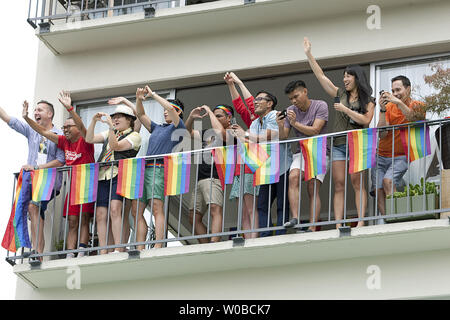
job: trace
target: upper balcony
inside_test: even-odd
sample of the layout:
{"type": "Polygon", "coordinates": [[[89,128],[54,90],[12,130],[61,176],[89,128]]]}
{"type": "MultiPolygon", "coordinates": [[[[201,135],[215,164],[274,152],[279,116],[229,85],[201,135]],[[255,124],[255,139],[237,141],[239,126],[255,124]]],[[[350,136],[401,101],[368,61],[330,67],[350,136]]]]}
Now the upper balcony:
{"type": "MultiPolygon", "coordinates": [[[[120,41],[120,47],[133,46],[171,40],[231,34],[254,29],[271,27],[278,28],[288,27],[293,24],[310,22],[314,29],[319,21],[334,21],[336,17],[355,16],[366,18],[365,13],[370,3],[364,1],[346,0],[339,1],[327,0],[316,1],[292,0],[73,0],[30,0],[28,21],[36,30],[36,34],[54,54],[65,54],[95,50],[117,48],[120,41]]],[[[401,7],[409,4],[411,0],[402,0],[394,1],[384,0],[377,3],[385,10],[400,10],[401,7]]],[[[430,1],[416,0],[414,5],[421,5],[430,1]]],[[[364,20],[360,20],[364,26],[364,20]]]]}

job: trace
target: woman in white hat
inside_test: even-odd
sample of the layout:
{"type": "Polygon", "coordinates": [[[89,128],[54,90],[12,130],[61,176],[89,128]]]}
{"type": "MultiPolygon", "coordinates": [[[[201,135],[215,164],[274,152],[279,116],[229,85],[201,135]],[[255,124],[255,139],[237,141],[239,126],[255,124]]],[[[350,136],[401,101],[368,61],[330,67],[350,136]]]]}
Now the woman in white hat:
{"type": "MultiPolygon", "coordinates": [[[[105,162],[135,157],[139,150],[141,143],[141,137],[134,129],[134,124],[136,117],[131,109],[124,105],[120,104],[116,108],[113,114],[109,115],[101,112],[95,114],[89,127],[86,134],[86,141],[90,143],[103,143],[103,148],[97,162],[105,162]],[[99,121],[109,125],[109,130],[102,132],[98,134],[94,134],[95,125],[99,121]]],[[[107,226],[108,206],[110,206],[111,228],[109,234],[112,238],[114,244],[119,244],[129,239],[121,239],[129,228],[128,223],[128,219],[123,219],[124,222],[122,227],[122,207],[123,197],[116,193],[117,183],[118,165],[111,166],[101,166],[99,170],[96,217],[99,243],[99,247],[108,245],[107,232],[107,226]]],[[[124,251],[124,248],[116,248],[116,251],[124,251]]],[[[101,250],[101,254],[107,253],[107,250],[101,250]]]]}

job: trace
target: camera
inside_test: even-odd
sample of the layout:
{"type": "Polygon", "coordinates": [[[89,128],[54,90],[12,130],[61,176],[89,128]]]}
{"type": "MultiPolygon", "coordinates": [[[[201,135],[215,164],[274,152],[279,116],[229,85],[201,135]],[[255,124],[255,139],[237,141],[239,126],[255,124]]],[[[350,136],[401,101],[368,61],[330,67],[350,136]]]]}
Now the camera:
{"type": "Polygon", "coordinates": [[[286,118],[287,116],[287,111],[286,109],[282,111],[281,112],[279,116],[280,121],[281,120],[286,118]]]}

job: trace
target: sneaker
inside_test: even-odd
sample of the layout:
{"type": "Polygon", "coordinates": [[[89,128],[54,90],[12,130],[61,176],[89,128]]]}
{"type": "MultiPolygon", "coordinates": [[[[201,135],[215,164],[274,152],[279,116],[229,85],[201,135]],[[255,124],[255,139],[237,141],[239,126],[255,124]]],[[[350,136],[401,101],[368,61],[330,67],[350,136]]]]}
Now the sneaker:
{"type": "MultiPolygon", "coordinates": [[[[79,252],[78,252],[77,256],[78,258],[83,257],[85,256],[85,252],[83,251],[79,252]]],[[[78,248],[81,249],[82,249],[82,247],[78,248]]]]}
{"type": "Polygon", "coordinates": [[[67,259],[75,258],[75,254],[71,252],[72,253],[67,253],[66,258],[67,259]]]}
{"type": "Polygon", "coordinates": [[[288,223],[287,221],[283,226],[286,228],[291,228],[298,224],[298,222],[297,218],[295,218],[291,219],[288,223]]]}

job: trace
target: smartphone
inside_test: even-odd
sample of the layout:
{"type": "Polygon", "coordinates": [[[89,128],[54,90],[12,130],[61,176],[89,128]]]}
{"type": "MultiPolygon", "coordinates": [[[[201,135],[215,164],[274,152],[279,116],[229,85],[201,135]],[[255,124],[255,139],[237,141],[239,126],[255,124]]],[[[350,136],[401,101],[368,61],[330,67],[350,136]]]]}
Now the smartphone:
{"type": "Polygon", "coordinates": [[[282,110],[279,116],[280,121],[281,120],[287,117],[287,110],[283,110],[283,112],[282,110]]]}
{"type": "Polygon", "coordinates": [[[335,98],[334,96],[334,103],[340,103],[340,97],[336,96],[335,98]]]}
{"type": "Polygon", "coordinates": [[[231,118],[230,123],[232,126],[237,124],[236,120],[233,116],[233,118],[231,118]]]}

